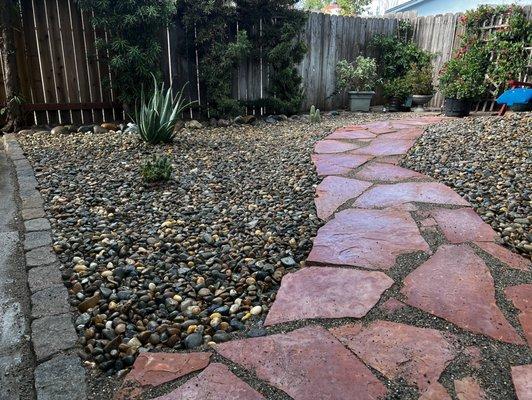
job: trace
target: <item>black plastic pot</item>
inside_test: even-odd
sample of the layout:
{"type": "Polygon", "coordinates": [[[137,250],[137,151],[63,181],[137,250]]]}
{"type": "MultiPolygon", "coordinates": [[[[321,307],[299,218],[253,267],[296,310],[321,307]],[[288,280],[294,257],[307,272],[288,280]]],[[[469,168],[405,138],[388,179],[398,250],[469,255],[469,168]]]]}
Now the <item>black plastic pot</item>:
{"type": "Polygon", "coordinates": [[[471,110],[471,102],[468,100],[460,99],[446,98],[444,104],[444,115],[451,117],[465,117],[469,115],[471,110]]]}
{"type": "Polygon", "coordinates": [[[403,110],[403,104],[404,100],[397,97],[392,97],[389,99],[388,110],[390,112],[399,112],[403,110]]]}

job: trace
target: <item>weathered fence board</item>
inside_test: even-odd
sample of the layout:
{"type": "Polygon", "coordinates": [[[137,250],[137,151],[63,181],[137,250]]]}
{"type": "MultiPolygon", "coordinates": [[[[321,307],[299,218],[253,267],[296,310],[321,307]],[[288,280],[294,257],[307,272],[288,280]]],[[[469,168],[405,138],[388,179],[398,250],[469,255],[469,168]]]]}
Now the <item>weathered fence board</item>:
{"type": "MultiPolygon", "coordinates": [[[[78,9],[74,0],[20,0],[21,20],[16,39],[17,55],[23,97],[35,123],[40,124],[74,123],[79,124],[126,118],[117,102],[117,94],[105,84],[113,79],[107,63],[108,57],[95,47],[96,38],[108,40],[108,33],[92,28],[91,15],[78,9]]],[[[459,22],[460,14],[450,14],[422,17],[406,14],[387,15],[380,18],[348,17],[310,13],[301,37],[309,49],[298,68],[302,77],[305,99],[302,105],[303,111],[315,105],[324,111],[346,106],[347,101],[345,93],[335,93],[335,64],[342,59],[353,60],[359,55],[375,56],[368,44],[375,34],[394,35],[401,19],[411,20],[413,27],[413,40],[424,49],[434,53],[434,83],[441,68],[458,47],[462,28],[459,22]]],[[[175,91],[187,84],[185,95],[208,109],[199,63],[199,52],[184,43],[193,43],[196,32],[186,30],[175,23],[161,33],[161,72],[167,85],[172,85],[175,91]]],[[[269,91],[269,67],[263,55],[257,59],[243,60],[234,72],[232,82],[234,99],[253,100],[275,95],[269,91]]],[[[0,105],[6,103],[2,62],[0,57],[0,105]]],[[[260,21],[259,25],[252,28],[254,34],[261,34],[264,25],[276,21],[260,21]]],[[[440,107],[444,100],[438,92],[429,106],[440,107]]],[[[487,21],[486,31],[505,21],[487,21]]],[[[265,109],[248,109],[250,113],[261,114],[265,109]]],[[[526,6],[527,17],[532,18],[532,6],[526,6]]],[[[376,102],[383,100],[377,96],[376,102]]],[[[192,110],[190,116],[196,116],[192,110]]]]}

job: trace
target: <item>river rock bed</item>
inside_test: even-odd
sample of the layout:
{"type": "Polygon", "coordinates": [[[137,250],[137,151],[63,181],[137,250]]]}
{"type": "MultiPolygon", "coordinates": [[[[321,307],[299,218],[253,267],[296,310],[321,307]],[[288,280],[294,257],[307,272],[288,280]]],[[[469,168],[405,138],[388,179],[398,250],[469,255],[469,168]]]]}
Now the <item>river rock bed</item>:
{"type": "Polygon", "coordinates": [[[402,161],[402,166],[428,175],[452,188],[471,203],[479,215],[500,234],[505,245],[511,249],[530,258],[532,254],[532,210],[531,206],[532,198],[532,113],[509,114],[505,117],[477,117],[451,121],[429,127],[426,133],[416,143],[402,161]]]}
{"type": "Polygon", "coordinates": [[[260,321],[274,299],[283,275],[299,267],[310,251],[313,238],[321,224],[317,218],[314,206],[315,185],[319,182],[310,159],[314,143],[333,128],[390,117],[399,118],[399,114],[342,114],[338,116],[326,116],[320,124],[288,120],[279,123],[182,130],[172,145],[152,146],[139,141],[136,135],[111,131],[107,133],[64,133],[36,132],[20,135],[19,140],[35,170],[54,235],[54,248],[62,264],[62,273],[70,293],[71,303],[78,310],[75,323],[86,360],[110,374],[131,366],[138,352],[154,349],[190,349],[229,340],[235,335],[261,335],[260,321]],[[140,174],[141,165],[155,154],[172,158],[174,173],[171,181],[157,185],[144,184],[140,174]]]}

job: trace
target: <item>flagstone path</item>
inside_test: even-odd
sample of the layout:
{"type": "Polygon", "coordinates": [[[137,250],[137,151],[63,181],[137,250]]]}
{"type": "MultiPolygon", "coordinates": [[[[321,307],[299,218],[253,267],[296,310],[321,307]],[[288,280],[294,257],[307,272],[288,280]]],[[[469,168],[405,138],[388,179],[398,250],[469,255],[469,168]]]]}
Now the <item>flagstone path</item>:
{"type": "Polygon", "coordinates": [[[317,216],[326,222],[318,232],[305,268],[285,276],[260,334],[216,345],[214,353],[204,352],[180,354],[142,353],[114,399],[121,400],[136,398],[176,379],[179,384],[160,392],[160,400],[195,399],[274,399],[291,398],[299,400],[440,399],[532,399],[532,276],[529,261],[498,245],[496,234],[474,211],[466,201],[448,187],[427,177],[396,165],[428,124],[442,122],[439,117],[421,117],[342,128],[316,144],[312,159],[323,181],[317,188],[316,204],[317,216]]]}

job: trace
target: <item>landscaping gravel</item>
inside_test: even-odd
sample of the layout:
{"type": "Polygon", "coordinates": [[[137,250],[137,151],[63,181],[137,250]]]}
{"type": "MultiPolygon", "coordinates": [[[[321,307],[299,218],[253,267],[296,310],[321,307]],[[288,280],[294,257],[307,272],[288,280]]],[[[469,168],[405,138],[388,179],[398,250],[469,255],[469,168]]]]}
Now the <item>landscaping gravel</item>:
{"type": "Polygon", "coordinates": [[[325,118],[321,124],[287,120],[273,124],[239,125],[223,128],[184,129],[172,145],[152,146],[139,141],[136,135],[117,132],[99,133],[60,133],[40,132],[21,135],[20,142],[34,167],[54,234],[54,248],[60,258],[72,305],[77,307],[76,327],[87,358],[111,374],[131,365],[137,352],[158,348],[189,349],[211,343],[230,340],[234,332],[259,321],[272,302],[283,275],[299,267],[310,251],[313,238],[321,224],[315,215],[314,200],[315,186],[318,181],[310,157],[314,143],[332,128],[389,117],[398,118],[399,114],[344,114],[325,118]],[[157,185],[147,185],[141,180],[141,165],[155,154],[166,155],[172,159],[174,175],[171,181],[157,185]]]}
{"type": "Polygon", "coordinates": [[[426,174],[451,187],[471,203],[479,215],[500,234],[505,245],[513,250],[530,258],[532,254],[532,211],[531,207],[532,195],[532,138],[531,133],[532,113],[510,114],[505,117],[480,117],[455,120],[429,127],[427,132],[416,143],[402,162],[403,166],[426,174]]]}

